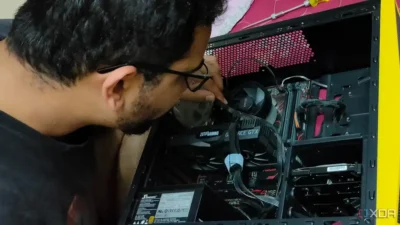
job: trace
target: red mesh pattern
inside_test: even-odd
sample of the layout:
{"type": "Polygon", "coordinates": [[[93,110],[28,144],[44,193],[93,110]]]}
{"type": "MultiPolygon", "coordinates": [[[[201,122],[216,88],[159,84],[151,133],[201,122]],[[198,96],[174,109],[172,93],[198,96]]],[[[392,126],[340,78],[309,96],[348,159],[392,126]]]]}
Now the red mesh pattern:
{"type": "Polygon", "coordinates": [[[262,65],[254,60],[242,60],[245,59],[256,59],[275,68],[279,68],[298,64],[309,63],[314,54],[301,30],[292,32],[256,40],[249,41],[224,47],[206,50],[208,54],[217,56],[221,69],[222,75],[226,76],[229,71],[236,62],[240,61],[232,71],[230,75],[233,76],[257,72],[262,65]]]}

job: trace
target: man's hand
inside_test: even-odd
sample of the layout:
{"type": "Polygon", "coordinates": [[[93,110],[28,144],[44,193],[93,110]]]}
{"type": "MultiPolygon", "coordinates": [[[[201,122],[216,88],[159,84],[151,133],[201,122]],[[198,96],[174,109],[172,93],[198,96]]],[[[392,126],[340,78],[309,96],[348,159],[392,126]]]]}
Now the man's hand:
{"type": "Polygon", "coordinates": [[[181,99],[185,100],[194,101],[214,101],[216,98],[225,103],[228,103],[222,93],[223,89],[223,82],[219,65],[215,56],[204,56],[205,64],[207,65],[209,74],[213,76],[211,80],[210,78],[204,85],[202,89],[195,92],[191,92],[188,88],[184,93],[181,99]]]}

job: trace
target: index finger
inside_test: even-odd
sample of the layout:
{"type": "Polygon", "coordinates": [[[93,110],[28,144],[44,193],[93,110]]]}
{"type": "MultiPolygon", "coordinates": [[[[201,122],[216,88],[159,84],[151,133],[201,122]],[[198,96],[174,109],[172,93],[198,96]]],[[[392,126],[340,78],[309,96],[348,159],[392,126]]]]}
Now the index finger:
{"type": "Polygon", "coordinates": [[[207,61],[208,65],[207,65],[209,70],[209,74],[213,76],[212,79],[213,79],[216,86],[221,90],[223,90],[223,81],[219,64],[218,63],[217,58],[214,56],[206,56],[207,61]]]}
{"type": "Polygon", "coordinates": [[[213,78],[212,78],[214,81],[217,87],[221,90],[223,90],[223,80],[220,69],[219,70],[219,66],[217,63],[218,71],[212,74],[213,76],[213,78]]]}

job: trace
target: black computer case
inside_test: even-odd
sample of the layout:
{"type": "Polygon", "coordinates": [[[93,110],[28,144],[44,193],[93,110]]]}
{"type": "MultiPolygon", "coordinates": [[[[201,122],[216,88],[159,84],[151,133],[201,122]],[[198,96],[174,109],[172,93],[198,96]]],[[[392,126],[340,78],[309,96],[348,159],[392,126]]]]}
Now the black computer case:
{"type": "MultiPolygon", "coordinates": [[[[283,125],[278,129],[287,147],[283,178],[279,199],[279,207],[263,219],[219,222],[201,222],[205,224],[232,225],[297,225],[301,224],[318,225],[334,225],[375,224],[375,218],[363,215],[363,209],[376,209],[377,123],[378,89],[378,68],[380,4],[374,1],[357,4],[266,26],[252,29],[211,39],[206,54],[216,55],[220,64],[223,76],[230,72],[228,89],[233,88],[247,81],[255,81],[268,87],[275,84],[273,78],[265,68],[252,60],[244,61],[238,70],[231,70],[232,63],[244,58],[261,59],[270,65],[279,83],[286,78],[297,75],[304,75],[317,82],[326,84],[325,90],[315,90],[311,83],[299,80],[288,82],[285,109],[281,119],[283,125]],[[346,115],[336,124],[322,122],[321,129],[316,127],[319,111],[307,111],[316,115],[300,133],[296,130],[296,120],[293,114],[305,98],[304,89],[309,97],[328,100],[341,100],[346,106],[346,115]]],[[[166,181],[161,179],[169,176],[167,167],[172,170],[171,166],[159,166],[167,161],[166,144],[175,132],[172,116],[168,114],[159,120],[151,131],[130,190],[119,224],[124,225],[131,224],[131,218],[137,201],[142,190],[168,184],[182,185],[203,182],[202,177],[194,178],[184,174],[179,177],[188,177],[186,181],[175,181],[173,176],[166,181]]],[[[253,176],[259,179],[270,177],[271,170],[268,168],[253,176]]],[[[215,182],[208,177],[208,184],[211,189],[224,189],[220,186],[221,181],[215,182]]],[[[176,173],[183,172],[177,169],[176,173]]]]}

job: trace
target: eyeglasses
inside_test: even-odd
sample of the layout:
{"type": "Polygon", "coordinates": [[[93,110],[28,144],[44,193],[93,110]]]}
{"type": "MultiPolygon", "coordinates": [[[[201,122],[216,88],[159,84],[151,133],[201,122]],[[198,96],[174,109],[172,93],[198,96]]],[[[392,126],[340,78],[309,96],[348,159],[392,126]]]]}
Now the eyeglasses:
{"type": "Polygon", "coordinates": [[[103,68],[97,70],[98,73],[103,74],[108,73],[114,70],[123,66],[134,66],[139,69],[143,69],[158,73],[169,73],[184,77],[188,88],[190,91],[194,92],[202,88],[202,87],[213,75],[209,75],[209,71],[207,65],[205,64],[203,59],[199,65],[194,69],[189,72],[182,72],[173,70],[157,65],[150,64],[144,63],[131,63],[123,64],[115,66],[111,66],[103,68]],[[204,70],[204,73],[200,72],[204,70]]]}

